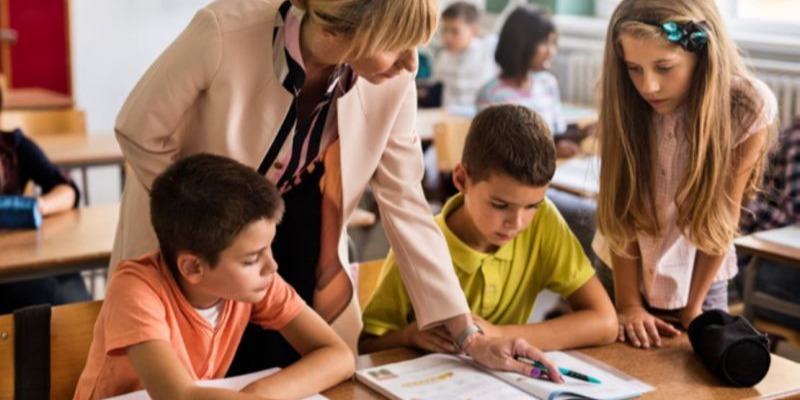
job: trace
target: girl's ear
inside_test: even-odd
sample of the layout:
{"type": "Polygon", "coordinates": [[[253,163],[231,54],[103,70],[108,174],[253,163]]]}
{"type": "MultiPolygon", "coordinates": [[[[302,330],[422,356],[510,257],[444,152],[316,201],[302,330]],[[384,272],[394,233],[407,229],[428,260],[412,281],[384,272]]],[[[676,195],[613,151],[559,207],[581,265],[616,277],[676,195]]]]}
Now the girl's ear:
{"type": "Polygon", "coordinates": [[[469,176],[465,166],[461,163],[458,163],[455,167],[452,174],[452,180],[454,185],[461,193],[465,193],[468,188],[469,184],[469,176]]]}
{"type": "Polygon", "coordinates": [[[196,284],[201,282],[204,274],[205,269],[202,266],[203,261],[198,257],[188,252],[180,252],[177,257],[177,268],[180,275],[190,284],[196,284]]]}

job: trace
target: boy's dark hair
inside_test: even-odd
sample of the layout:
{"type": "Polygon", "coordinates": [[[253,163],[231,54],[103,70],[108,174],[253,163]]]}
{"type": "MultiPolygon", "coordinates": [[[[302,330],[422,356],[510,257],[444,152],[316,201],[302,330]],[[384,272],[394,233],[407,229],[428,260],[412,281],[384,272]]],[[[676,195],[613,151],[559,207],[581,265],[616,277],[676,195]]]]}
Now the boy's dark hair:
{"type": "Polygon", "coordinates": [[[554,174],[556,162],[555,147],[547,124],[539,115],[526,107],[510,104],[504,104],[487,108],[478,114],[472,121],[465,142],[462,158],[462,163],[473,182],[478,182],[488,179],[492,173],[503,173],[525,184],[540,187],[550,182],[554,174]]]}
{"type": "Polygon", "coordinates": [[[451,4],[442,12],[442,20],[448,20],[463,19],[468,24],[474,24],[478,22],[479,17],[479,13],[477,8],[474,4],[462,1],[458,1],[451,4]]]}
{"type": "Polygon", "coordinates": [[[280,194],[274,185],[251,168],[231,159],[209,154],[197,154],[177,161],[154,180],[150,194],[151,219],[164,260],[177,277],[177,254],[182,251],[190,252],[207,262],[213,267],[218,261],[219,255],[248,224],[263,219],[278,222],[282,216],[284,204],[280,194]]]}
{"type": "Polygon", "coordinates": [[[550,14],[547,10],[533,5],[523,5],[516,8],[509,16],[501,29],[495,54],[495,59],[502,71],[503,76],[509,78],[517,78],[524,77],[529,71],[532,58],[538,46],[548,40],[550,34],[556,30],[550,14]]]}

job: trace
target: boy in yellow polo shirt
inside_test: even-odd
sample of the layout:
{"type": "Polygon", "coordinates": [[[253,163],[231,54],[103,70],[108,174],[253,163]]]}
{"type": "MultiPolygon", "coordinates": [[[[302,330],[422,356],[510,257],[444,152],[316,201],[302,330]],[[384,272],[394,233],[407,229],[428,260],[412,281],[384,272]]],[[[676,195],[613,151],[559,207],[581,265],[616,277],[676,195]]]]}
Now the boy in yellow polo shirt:
{"type": "MultiPolygon", "coordinates": [[[[553,350],[611,343],[616,339],[618,326],[613,306],[577,240],[555,207],[545,195],[555,170],[555,148],[546,123],[533,111],[518,105],[501,105],[486,109],[474,118],[467,136],[461,162],[453,171],[453,181],[460,193],[448,201],[436,220],[446,239],[453,259],[454,268],[476,321],[485,334],[492,336],[522,337],[541,350],[553,350]],[[561,317],[535,324],[527,323],[537,295],[544,289],[549,289],[565,297],[574,311],[561,317]]],[[[400,346],[413,347],[432,352],[457,352],[443,328],[421,331],[416,326],[412,307],[391,251],[382,269],[377,288],[363,314],[364,327],[360,345],[361,351],[370,352],[400,346]]]]}

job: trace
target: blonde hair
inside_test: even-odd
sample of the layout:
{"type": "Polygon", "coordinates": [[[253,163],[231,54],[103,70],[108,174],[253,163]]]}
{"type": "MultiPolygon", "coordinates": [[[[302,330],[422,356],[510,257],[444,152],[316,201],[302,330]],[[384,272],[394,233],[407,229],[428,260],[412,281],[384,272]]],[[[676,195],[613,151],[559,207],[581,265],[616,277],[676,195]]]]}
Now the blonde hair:
{"type": "MultiPolygon", "coordinates": [[[[654,112],[640,96],[628,75],[619,37],[624,34],[639,38],[666,37],[660,26],[664,22],[707,21],[709,38],[706,48],[699,51],[690,92],[686,101],[688,118],[689,164],[675,198],[677,206],[677,226],[697,248],[710,254],[723,254],[738,231],[738,221],[734,221],[729,211],[733,200],[727,190],[736,169],[741,161],[744,146],[735,147],[731,121],[736,120],[744,124],[758,117],[754,101],[732,87],[732,78],[739,77],[749,86],[748,75],[737,48],[727,33],[714,0],[623,0],[613,14],[607,31],[601,87],[602,98],[599,122],[602,164],[600,176],[601,191],[598,200],[598,227],[615,253],[632,257],[626,246],[636,238],[636,230],[657,236],[661,228],[656,216],[654,193],[655,174],[652,167],[651,138],[648,133],[654,112]]],[[[766,146],[749,179],[744,199],[752,195],[760,183],[766,152],[766,146]]]]}
{"type": "Polygon", "coordinates": [[[350,52],[344,57],[359,58],[370,56],[382,51],[393,51],[410,49],[428,41],[435,31],[438,19],[438,0],[292,0],[296,6],[306,11],[307,15],[313,22],[330,31],[347,35],[352,38],[350,52]]]}

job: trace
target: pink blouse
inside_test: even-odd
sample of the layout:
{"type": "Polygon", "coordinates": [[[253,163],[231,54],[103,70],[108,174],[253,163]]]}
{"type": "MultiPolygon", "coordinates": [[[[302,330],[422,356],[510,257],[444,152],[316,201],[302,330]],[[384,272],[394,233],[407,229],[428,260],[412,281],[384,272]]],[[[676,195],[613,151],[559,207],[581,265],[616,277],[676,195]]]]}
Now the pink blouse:
{"type": "MultiPolygon", "coordinates": [[[[677,225],[677,211],[676,196],[681,182],[687,171],[690,156],[686,122],[687,113],[685,107],[680,107],[668,115],[655,115],[652,125],[652,140],[653,168],[656,177],[654,188],[654,200],[661,233],[654,236],[641,232],[637,233],[643,270],[641,276],[640,289],[650,306],[661,309],[676,309],[686,307],[697,249],[683,234],[677,225]]],[[[777,100],[766,84],[754,78],[747,78],[752,85],[748,85],[740,78],[734,78],[733,87],[742,91],[753,100],[758,112],[756,117],[746,121],[734,121],[733,131],[735,147],[776,120],[777,100]]],[[[725,281],[734,277],[738,271],[734,246],[732,242],[714,281],[725,281]]],[[[601,259],[610,266],[610,251],[598,231],[592,246],[601,259]]]]}

